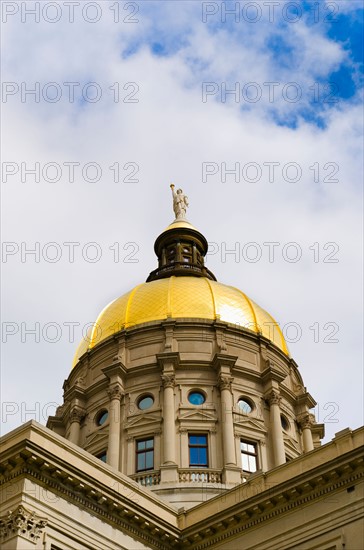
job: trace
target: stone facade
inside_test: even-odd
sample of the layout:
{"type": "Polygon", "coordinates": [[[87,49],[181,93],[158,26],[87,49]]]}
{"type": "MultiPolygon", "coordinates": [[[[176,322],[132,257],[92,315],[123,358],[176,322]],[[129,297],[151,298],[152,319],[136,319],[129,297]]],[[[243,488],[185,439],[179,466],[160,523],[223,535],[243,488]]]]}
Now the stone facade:
{"type": "Polygon", "coordinates": [[[323,434],[323,426],[316,424],[309,410],[316,403],[306,390],[295,362],[265,338],[250,331],[224,323],[199,320],[179,319],[163,323],[152,323],[117,333],[84,355],[73,370],[64,387],[64,404],[48,422],[50,428],[96,456],[106,453],[106,459],[109,464],[140,483],[150,485],[151,489],[171,502],[191,506],[199,502],[195,485],[203,481],[206,495],[213,496],[244,481],[250,473],[242,470],[241,441],[250,442],[256,446],[258,470],[265,472],[317,447],[323,434]],[[188,452],[188,437],[192,434],[207,434],[208,467],[191,470],[188,452]],[[150,436],[154,438],[154,468],[141,473],[136,470],[136,442],[150,436]],[[193,391],[201,392],[206,400],[201,405],[191,404],[188,396],[193,391]],[[137,404],[147,395],[154,401],[148,409],[141,410],[137,404]],[[104,410],[109,415],[104,424],[98,425],[98,419],[104,410]],[[241,398],[250,406],[251,411],[242,410],[239,405],[241,398]]]}
{"type": "MultiPolygon", "coordinates": [[[[173,550],[214,548],[225,550],[236,550],[242,548],[249,550],[361,550],[364,532],[363,511],[363,446],[364,428],[339,432],[332,441],[266,473],[257,472],[245,482],[188,510],[172,506],[141,485],[67,440],[35,422],[31,421],[3,437],[1,441],[0,470],[1,476],[0,536],[2,550],[173,550]]],[[[205,485],[201,484],[200,491],[203,498],[205,485]]]]}

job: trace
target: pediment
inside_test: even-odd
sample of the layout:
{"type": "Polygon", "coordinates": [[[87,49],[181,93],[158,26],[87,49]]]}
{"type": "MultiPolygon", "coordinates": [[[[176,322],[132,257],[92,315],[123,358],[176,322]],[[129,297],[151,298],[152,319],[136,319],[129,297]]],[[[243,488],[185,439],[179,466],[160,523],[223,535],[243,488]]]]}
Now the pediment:
{"type": "Polygon", "coordinates": [[[156,415],[146,414],[142,414],[131,418],[128,422],[125,423],[125,428],[128,429],[133,427],[137,427],[141,425],[146,426],[158,424],[162,423],[161,422],[161,417],[156,415]]]}
{"type": "Polygon", "coordinates": [[[87,436],[86,437],[86,446],[89,446],[93,444],[93,443],[97,443],[105,439],[107,439],[108,435],[106,431],[104,430],[102,431],[100,431],[92,433],[87,436]]]}
{"type": "Polygon", "coordinates": [[[249,416],[243,416],[239,415],[238,419],[234,418],[234,424],[237,426],[245,427],[250,425],[259,429],[263,429],[264,425],[264,421],[263,419],[253,418],[249,416]]]}
{"type": "Polygon", "coordinates": [[[296,439],[284,434],[284,442],[287,446],[292,448],[292,450],[297,450],[298,448],[298,442],[296,439]]]}
{"type": "Polygon", "coordinates": [[[189,411],[179,416],[179,421],[200,421],[198,422],[205,421],[216,422],[217,420],[216,416],[205,411],[189,411]]]}
{"type": "Polygon", "coordinates": [[[248,417],[243,417],[241,420],[241,418],[233,424],[237,427],[252,429],[257,429],[260,431],[264,431],[265,434],[267,431],[264,426],[264,421],[259,419],[256,419],[248,417]]]}

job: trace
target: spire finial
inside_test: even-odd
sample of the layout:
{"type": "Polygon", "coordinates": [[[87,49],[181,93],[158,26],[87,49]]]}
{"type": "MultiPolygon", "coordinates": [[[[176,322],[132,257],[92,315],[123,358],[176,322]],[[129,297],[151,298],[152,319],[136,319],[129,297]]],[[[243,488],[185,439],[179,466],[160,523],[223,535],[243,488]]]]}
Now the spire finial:
{"type": "Polygon", "coordinates": [[[203,277],[216,281],[215,277],[204,264],[204,259],[208,249],[208,244],[205,238],[186,218],[186,210],[189,205],[188,201],[188,197],[184,194],[182,189],[175,190],[175,186],[171,182],[170,187],[172,191],[173,201],[173,208],[176,218],[156,239],[154,249],[158,258],[158,268],[151,272],[146,282],[149,282],[168,277],[175,276],[187,277],[185,276],[203,277]]]}
{"type": "Polygon", "coordinates": [[[176,193],[175,189],[175,185],[172,183],[170,187],[172,191],[173,201],[173,209],[177,220],[186,220],[186,215],[187,207],[189,206],[188,197],[184,194],[182,189],[178,189],[176,193]]]}

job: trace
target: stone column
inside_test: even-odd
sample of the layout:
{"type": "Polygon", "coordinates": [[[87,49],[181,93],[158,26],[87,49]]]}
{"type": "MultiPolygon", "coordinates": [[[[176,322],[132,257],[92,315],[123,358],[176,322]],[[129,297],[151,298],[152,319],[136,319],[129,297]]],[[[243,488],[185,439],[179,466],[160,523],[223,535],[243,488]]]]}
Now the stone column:
{"type": "Polygon", "coordinates": [[[174,483],[178,482],[178,466],[176,462],[176,437],[175,414],[174,389],[175,385],[175,376],[171,373],[161,375],[164,390],[163,393],[163,462],[160,468],[161,474],[161,483],[174,483]]]}
{"type": "Polygon", "coordinates": [[[223,462],[224,467],[230,465],[236,466],[236,460],[235,443],[233,422],[232,399],[231,389],[232,377],[220,375],[218,383],[221,395],[221,419],[223,446],[223,462]]]}
{"type": "Polygon", "coordinates": [[[316,406],[316,402],[303,386],[298,386],[297,389],[300,393],[297,397],[296,408],[296,419],[302,434],[302,451],[306,453],[314,449],[314,433],[317,443],[324,435],[324,424],[319,425],[316,423],[314,414],[310,413],[309,410],[316,406]]]}
{"type": "Polygon", "coordinates": [[[306,453],[314,449],[312,434],[311,428],[312,426],[312,415],[306,414],[299,419],[299,424],[302,430],[303,448],[305,453],[306,453]]]}
{"type": "Polygon", "coordinates": [[[80,424],[85,415],[85,411],[78,406],[74,406],[71,410],[70,417],[70,424],[69,439],[73,444],[79,445],[80,435],[80,424]]]}
{"type": "MultiPolygon", "coordinates": [[[[219,462],[222,460],[223,471],[222,472],[222,481],[228,488],[241,483],[241,465],[237,465],[236,458],[234,427],[232,384],[234,379],[231,374],[232,370],[235,365],[237,360],[237,356],[232,356],[227,353],[217,353],[213,360],[213,367],[216,371],[217,375],[217,379],[216,384],[220,392],[221,412],[220,410],[221,422],[217,425],[218,433],[222,440],[222,452],[218,448],[219,462]]],[[[216,337],[219,350],[226,350],[221,324],[216,327],[216,337]]]]}
{"type": "Polygon", "coordinates": [[[164,425],[163,436],[163,464],[176,464],[175,440],[176,442],[175,433],[175,411],[174,396],[175,376],[172,374],[167,374],[162,376],[162,380],[164,391],[163,421],[164,425]]]}
{"type": "Polygon", "coordinates": [[[179,363],[179,353],[170,351],[173,344],[173,335],[170,331],[166,329],[166,346],[168,351],[157,355],[157,359],[160,366],[162,375],[161,379],[163,387],[163,410],[162,445],[162,457],[160,469],[161,477],[161,484],[178,483],[178,469],[176,451],[176,421],[174,387],[175,387],[175,370],[179,363]]]}
{"type": "Polygon", "coordinates": [[[116,383],[109,386],[108,393],[110,399],[109,410],[109,431],[107,457],[107,463],[114,468],[119,469],[120,451],[120,431],[121,425],[120,402],[123,395],[122,389],[120,385],[116,383]]]}
{"type": "Polygon", "coordinates": [[[281,413],[280,406],[281,398],[277,390],[272,390],[268,397],[270,408],[270,414],[271,436],[273,451],[274,462],[273,466],[275,467],[285,463],[286,461],[285,455],[285,451],[282,427],[281,422],[281,413]]]}

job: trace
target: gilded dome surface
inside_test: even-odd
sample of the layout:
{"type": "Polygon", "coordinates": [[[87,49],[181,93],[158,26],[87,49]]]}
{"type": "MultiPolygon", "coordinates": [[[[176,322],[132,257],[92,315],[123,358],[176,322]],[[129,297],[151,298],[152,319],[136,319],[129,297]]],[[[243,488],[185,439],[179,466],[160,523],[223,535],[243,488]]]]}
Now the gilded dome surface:
{"type": "Polygon", "coordinates": [[[204,277],[178,276],[170,277],[140,284],[129,292],[118,298],[105,307],[96,320],[88,339],[83,339],[77,350],[74,360],[74,366],[85,352],[120,330],[134,327],[143,323],[166,320],[168,318],[186,318],[218,320],[236,325],[261,334],[272,342],[288,356],[289,352],[281,330],[273,317],[245,295],[242,291],[234,287],[222,284],[204,277]]]}

